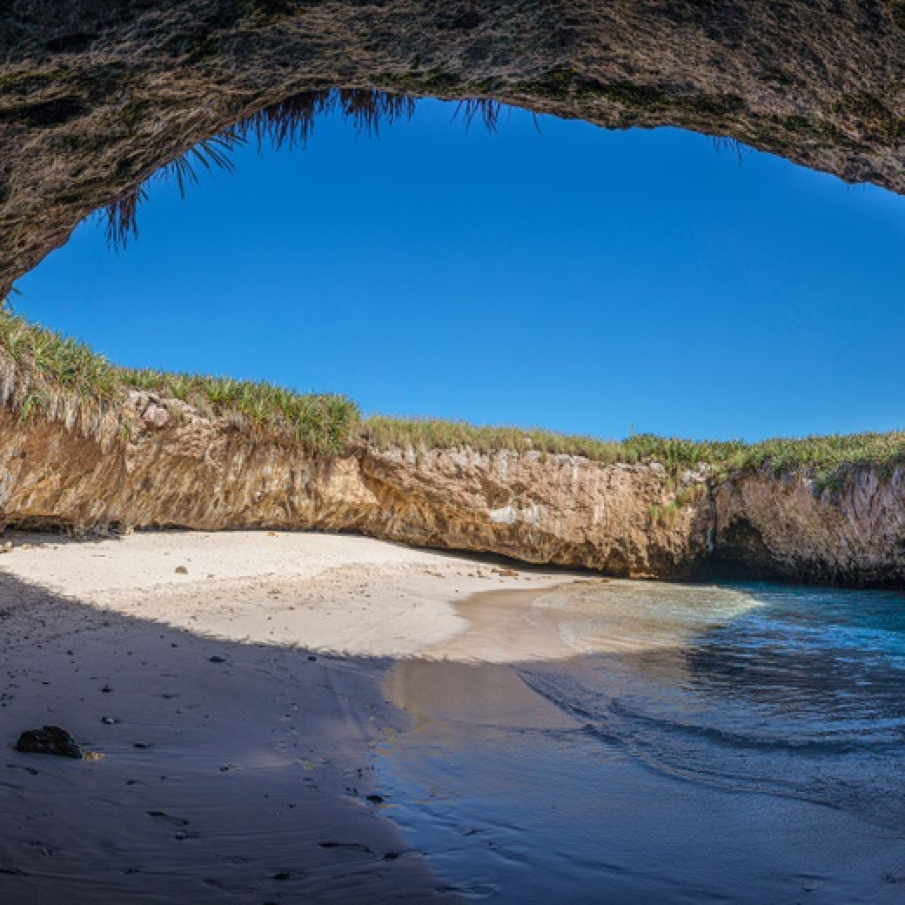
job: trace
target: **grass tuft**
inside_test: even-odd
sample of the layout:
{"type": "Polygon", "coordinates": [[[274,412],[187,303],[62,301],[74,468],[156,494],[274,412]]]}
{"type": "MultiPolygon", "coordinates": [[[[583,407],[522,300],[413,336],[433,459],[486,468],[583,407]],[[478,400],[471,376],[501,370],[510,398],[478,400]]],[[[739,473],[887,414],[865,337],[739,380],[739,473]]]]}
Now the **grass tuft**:
{"type": "Polygon", "coordinates": [[[344,396],[332,394],[305,394],[268,383],[117,367],[82,343],[30,323],[3,307],[0,311],[0,404],[9,405],[24,421],[39,416],[65,423],[69,429],[79,428],[84,435],[107,444],[132,428],[124,404],[131,390],[145,390],[166,399],[179,399],[206,417],[223,418],[237,428],[267,440],[295,443],[316,454],[334,455],[347,448],[360,418],[357,406],[344,396]]]}
{"type": "Polygon", "coordinates": [[[486,98],[469,98],[458,104],[455,118],[461,115],[466,125],[466,129],[470,129],[473,122],[477,119],[481,121],[489,132],[495,133],[498,127],[501,108],[499,102],[486,98]]]}

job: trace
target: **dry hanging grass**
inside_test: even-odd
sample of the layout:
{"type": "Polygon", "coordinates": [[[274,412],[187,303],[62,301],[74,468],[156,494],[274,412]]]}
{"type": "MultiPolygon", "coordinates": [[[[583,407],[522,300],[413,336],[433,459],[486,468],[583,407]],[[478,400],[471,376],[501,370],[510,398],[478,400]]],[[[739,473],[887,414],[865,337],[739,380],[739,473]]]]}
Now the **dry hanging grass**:
{"type": "MultiPolygon", "coordinates": [[[[201,141],[103,210],[107,225],[107,240],[112,247],[121,248],[138,235],[138,210],[147,198],[147,184],[154,179],[175,180],[183,198],[189,185],[198,183],[201,173],[220,169],[232,172],[235,168],[231,156],[235,149],[252,139],[260,147],[268,141],[278,148],[304,147],[312,136],[317,118],[323,114],[339,113],[361,133],[378,136],[381,126],[409,120],[415,112],[415,98],[369,89],[332,89],[301,92],[265,108],[220,134],[201,141]]],[[[490,132],[496,131],[499,120],[500,105],[491,99],[476,98],[461,101],[456,116],[462,116],[468,128],[475,119],[480,119],[490,132]]]]}
{"type": "MultiPolygon", "coordinates": [[[[231,158],[231,152],[245,141],[244,136],[234,128],[218,135],[200,142],[156,172],[151,178],[172,179],[176,181],[181,198],[185,198],[189,185],[199,183],[201,170],[209,173],[218,168],[231,172],[236,168],[231,158]]],[[[141,203],[147,201],[147,180],[105,209],[108,243],[114,247],[124,247],[130,238],[136,238],[138,234],[138,211],[141,203]]]]}

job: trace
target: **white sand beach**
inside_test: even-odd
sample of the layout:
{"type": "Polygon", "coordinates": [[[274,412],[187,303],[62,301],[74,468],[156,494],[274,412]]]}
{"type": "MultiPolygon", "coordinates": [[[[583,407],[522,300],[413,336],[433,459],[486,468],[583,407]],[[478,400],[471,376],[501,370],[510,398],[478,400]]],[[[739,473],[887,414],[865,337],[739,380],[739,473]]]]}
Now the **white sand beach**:
{"type": "Polygon", "coordinates": [[[563,580],[561,575],[527,572],[357,537],[265,532],[205,533],[163,531],[115,538],[78,540],[49,535],[13,535],[13,549],[0,558],[0,648],[4,683],[0,706],[3,753],[0,775],[6,831],[0,835],[0,901],[25,903],[61,898],[74,903],[166,902],[439,901],[449,897],[417,853],[409,852],[375,796],[369,748],[406,725],[407,716],[386,701],[380,682],[393,660],[450,642],[467,626],[451,603],[478,590],[545,588],[563,580]],[[83,746],[104,756],[93,763],[15,752],[19,732],[45,725],[62,725],[83,746]]]}

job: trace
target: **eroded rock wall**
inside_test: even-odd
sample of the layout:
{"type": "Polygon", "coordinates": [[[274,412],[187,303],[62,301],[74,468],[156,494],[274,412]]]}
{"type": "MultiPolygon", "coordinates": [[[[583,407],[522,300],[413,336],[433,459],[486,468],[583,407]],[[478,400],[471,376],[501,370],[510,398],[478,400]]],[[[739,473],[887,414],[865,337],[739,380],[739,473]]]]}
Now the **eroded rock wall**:
{"type": "MultiPolygon", "coordinates": [[[[67,527],[82,530],[128,527],[177,526],[208,530],[258,527],[357,531],[423,546],[499,553],[529,562],[585,566],[625,576],[686,576],[703,551],[706,534],[697,506],[676,511],[658,522],[657,514],[676,494],[661,466],[603,466],[579,457],[508,452],[486,453],[465,449],[423,451],[358,447],[330,461],[306,454],[294,444],[261,439],[232,424],[199,416],[178,402],[149,399],[147,394],[133,394],[131,429],[102,443],[60,423],[39,419],[24,421],[6,409],[0,413],[0,520],[21,527],[67,527]]],[[[704,471],[685,475],[681,486],[693,496],[703,495],[704,471]]]]}
{"type": "Polygon", "coordinates": [[[605,465],[574,456],[508,451],[489,453],[466,448],[433,450],[355,448],[330,461],[309,456],[293,444],[261,439],[229,421],[205,418],[182,404],[137,393],[131,398],[124,429],[102,443],[58,422],[33,418],[25,422],[7,409],[0,409],[0,521],[14,526],[87,530],[173,526],[201,529],[277,528],[355,531],[421,546],[502,554],[521,561],[593,568],[615,576],[679,579],[713,575],[728,567],[743,575],[856,586],[905,587],[905,469],[859,472],[837,493],[819,492],[805,475],[747,472],[716,483],[705,468],[670,476],[661,464],[605,465]]]}
{"type": "Polygon", "coordinates": [[[714,489],[714,546],[712,564],[720,571],[730,570],[791,580],[852,586],[905,587],[905,467],[885,469],[860,468],[838,488],[821,491],[809,476],[795,471],[778,477],[758,472],[735,475],[714,489]]]}

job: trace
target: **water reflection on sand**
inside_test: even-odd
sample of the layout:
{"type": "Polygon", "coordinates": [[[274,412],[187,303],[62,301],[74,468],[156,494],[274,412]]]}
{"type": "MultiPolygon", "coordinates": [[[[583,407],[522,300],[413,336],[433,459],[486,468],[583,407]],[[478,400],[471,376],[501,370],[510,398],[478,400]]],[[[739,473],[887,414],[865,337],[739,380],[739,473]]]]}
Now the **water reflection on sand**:
{"type": "Polygon", "coordinates": [[[460,606],[470,628],[456,639],[395,665],[386,681],[387,696],[413,716],[414,727],[383,747],[379,768],[392,802],[386,812],[402,827],[413,847],[427,853],[433,868],[464,896],[498,902],[798,902],[899,902],[905,879],[905,800],[899,787],[905,722],[902,600],[895,595],[858,595],[760,586],[722,588],[592,581],[569,583],[539,595],[534,591],[478,595],[460,606]]]}

